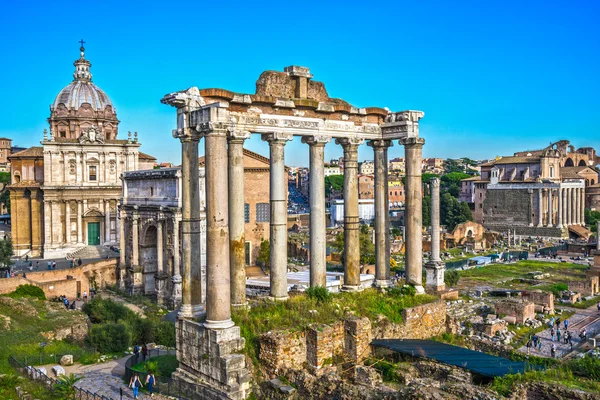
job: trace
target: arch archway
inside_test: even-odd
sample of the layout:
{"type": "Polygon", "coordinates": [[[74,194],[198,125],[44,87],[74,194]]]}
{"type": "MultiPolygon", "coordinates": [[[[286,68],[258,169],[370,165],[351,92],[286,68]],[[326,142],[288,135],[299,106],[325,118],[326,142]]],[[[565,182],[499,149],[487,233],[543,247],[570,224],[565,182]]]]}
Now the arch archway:
{"type": "Polygon", "coordinates": [[[582,160],[579,161],[578,166],[587,166],[587,165],[586,161],[582,159],[582,160]]]}
{"type": "Polygon", "coordinates": [[[567,158],[565,161],[565,162],[564,166],[567,167],[573,167],[574,165],[574,163],[572,159],[571,158],[567,158]]]}
{"type": "Polygon", "coordinates": [[[153,225],[148,225],[144,231],[140,245],[140,261],[143,267],[143,280],[144,294],[154,294],[155,290],[155,280],[154,276],[157,271],[157,230],[156,226],[152,224],[153,225]]]}

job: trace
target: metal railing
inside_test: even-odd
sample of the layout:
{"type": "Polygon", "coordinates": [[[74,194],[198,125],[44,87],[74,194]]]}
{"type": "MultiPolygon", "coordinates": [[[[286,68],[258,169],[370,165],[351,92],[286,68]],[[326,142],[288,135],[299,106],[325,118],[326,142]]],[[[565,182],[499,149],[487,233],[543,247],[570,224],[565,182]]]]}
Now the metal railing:
{"type": "MultiPolygon", "coordinates": [[[[182,380],[169,377],[164,377],[157,375],[155,370],[155,376],[154,393],[158,393],[162,395],[172,397],[181,400],[188,400],[197,399],[202,387],[198,385],[182,380]]],[[[150,360],[159,356],[170,355],[176,355],[176,349],[152,349],[145,358],[141,353],[132,355],[125,363],[125,374],[124,378],[128,383],[134,373],[137,373],[141,382],[145,384],[144,390],[148,387],[145,385],[147,373],[138,371],[133,369],[134,366],[142,362],[150,360]]]]}
{"type": "MultiPolygon", "coordinates": [[[[45,387],[49,392],[54,393],[59,385],[63,384],[61,381],[48,376],[45,372],[37,368],[22,363],[14,357],[10,355],[9,360],[9,364],[18,372],[29,379],[38,383],[45,387]]],[[[73,386],[74,396],[74,400],[116,400],[116,399],[102,395],[95,394],[84,389],[73,386]]]]}

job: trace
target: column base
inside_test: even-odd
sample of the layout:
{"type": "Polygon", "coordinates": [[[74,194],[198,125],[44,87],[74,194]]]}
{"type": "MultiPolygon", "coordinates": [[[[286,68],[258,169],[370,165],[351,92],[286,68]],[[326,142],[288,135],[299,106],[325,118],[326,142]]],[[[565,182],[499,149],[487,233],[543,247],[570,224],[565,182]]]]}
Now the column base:
{"type": "Polygon", "coordinates": [[[375,282],[373,284],[374,287],[383,289],[384,288],[392,287],[394,286],[391,280],[387,279],[383,279],[385,280],[375,280],[375,282]]]}
{"type": "Polygon", "coordinates": [[[246,302],[238,304],[231,304],[231,307],[237,309],[250,309],[249,304],[246,300],[246,302]]]}
{"type": "Polygon", "coordinates": [[[342,285],[341,291],[346,292],[360,292],[364,290],[364,287],[361,285],[342,285]]]}
{"type": "Polygon", "coordinates": [[[197,319],[202,318],[206,315],[206,311],[203,305],[201,304],[195,304],[197,305],[192,305],[192,311],[193,317],[197,319]]]}
{"type": "Polygon", "coordinates": [[[275,302],[276,301],[285,301],[289,299],[289,296],[276,297],[274,296],[268,296],[268,299],[275,302]]]}
{"type": "Polygon", "coordinates": [[[563,227],[563,225],[562,224],[558,224],[557,226],[556,224],[556,227],[562,229],[563,227]]]}
{"type": "Polygon", "coordinates": [[[192,306],[191,304],[187,304],[183,303],[185,304],[181,304],[178,314],[178,318],[181,319],[190,319],[194,317],[192,310],[192,306]]]}
{"type": "Polygon", "coordinates": [[[229,318],[229,319],[221,321],[216,321],[206,320],[203,324],[205,328],[210,329],[216,330],[223,329],[227,329],[232,327],[235,325],[231,318],[229,318]]]}
{"type": "Polygon", "coordinates": [[[417,295],[421,295],[426,293],[424,287],[421,285],[414,285],[416,292],[415,294],[417,295]]]}

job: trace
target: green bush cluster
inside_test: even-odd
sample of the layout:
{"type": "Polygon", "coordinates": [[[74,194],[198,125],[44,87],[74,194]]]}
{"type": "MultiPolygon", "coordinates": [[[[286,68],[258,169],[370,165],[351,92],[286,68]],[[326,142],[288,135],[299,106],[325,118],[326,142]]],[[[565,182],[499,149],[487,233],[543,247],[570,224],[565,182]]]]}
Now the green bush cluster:
{"type": "Polygon", "coordinates": [[[454,270],[449,270],[445,272],[444,279],[444,283],[445,283],[447,287],[453,287],[457,285],[459,281],[460,277],[458,271],[454,270]]]}
{"type": "Polygon", "coordinates": [[[314,287],[309,287],[306,291],[307,296],[310,298],[315,300],[319,303],[325,303],[331,301],[331,294],[326,287],[320,286],[312,286],[314,287]]]}
{"type": "Polygon", "coordinates": [[[28,284],[23,285],[19,285],[16,290],[9,294],[8,295],[9,297],[14,298],[30,297],[39,299],[40,300],[46,300],[46,297],[42,289],[34,285],[28,284]]]}
{"type": "Polygon", "coordinates": [[[122,352],[132,345],[154,342],[163,346],[175,347],[175,326],[169,322],[152,315],[147,318],[143,318],[123,305],[110,299],[101,299],[97,298],[84,305],[83,310],[94,324],[89,335],[89,343],[103,353],[122,352]]]}

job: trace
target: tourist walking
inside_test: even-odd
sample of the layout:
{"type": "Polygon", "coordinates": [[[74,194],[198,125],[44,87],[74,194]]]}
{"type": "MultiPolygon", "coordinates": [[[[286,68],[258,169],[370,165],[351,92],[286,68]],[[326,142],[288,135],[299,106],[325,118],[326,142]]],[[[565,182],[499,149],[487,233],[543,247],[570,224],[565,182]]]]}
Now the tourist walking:
{"type": "Polygon", "coordinates": [[[540,337],[538,340],[538,349],[541,353],[542,347],[542,340],[540,337]]]}
{"type": "Polygon", "coordinates": [[[551,331],[551,341],[554,342],[555,332],[554,328],[552,328],[551,331]]]}
{"type": "Polygon", "coordinates": [[[140,381],[139,376],[136,372],[134,374],[130,380],[129,386],[133,391],[134,399],[138,399],[138,396],[139,388],[143,386],[142,382],[140,381]]]}
{"type": "Polygon", "coordinates": [[[556,347],[554,343],[553,343],[551,347],[551,357],[554,358],[556,357],[556,347]]]}
{"type": "Polygon", "coordinates": [[[47,268],[49,270],[51,270],[52,266],[52,262],[50,261],[48,261],[47,268]]]}
{"type": "Polygon", "coordinates": [[[564,328],[566,332],[568,329],[568,319],[565,319],[564,322],[564,328]]]}
{"type": "Polygon", "coordinates": [[[561,333],[559,328],[557,331],[557,342],[561,343],[560,342],[561,338],[561,333]]]}
{"type": "Polygon", "coordinates": [[[143,344],[141,350],[142,355],[143,359],[142,361],[145,361],[148,354],[148,349],[146,345],[147,344],[143,344]]]}
{"type": "Polygon", "coordinates": [[[557,331],[560,327],[560,322],[561,322],[560,318],[557,318],[555,322],[556,327],[557,331]]]}
{"type": "Polygon", "coordinates": [[[526,344],[527,352],[528,356],[530,353],[530,349],[532,345],[532,341],[530,340],[528,340],[526,344]]]}
{"type": "Polygon", "coordinates": [[[83,298],[84,302],[87,302],[87,296],[88,298],[87,291],[84,291],[83,294],[83,298]]]}
{"type": "Polygon", "coordinates": [[[150,397],[153,397],[153,387],[155,383],[155,376],[153,372],[154,371],[149,371],[149,372],[146,378],[146,383],[150,397]]]}
{"type": "Polygon", "coordinates": [[[36,268],[35,266],[36,270],[39,270],[39,261],[36,261],[36,268]]]}

